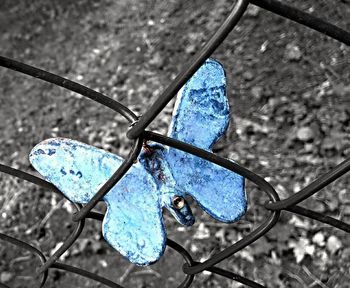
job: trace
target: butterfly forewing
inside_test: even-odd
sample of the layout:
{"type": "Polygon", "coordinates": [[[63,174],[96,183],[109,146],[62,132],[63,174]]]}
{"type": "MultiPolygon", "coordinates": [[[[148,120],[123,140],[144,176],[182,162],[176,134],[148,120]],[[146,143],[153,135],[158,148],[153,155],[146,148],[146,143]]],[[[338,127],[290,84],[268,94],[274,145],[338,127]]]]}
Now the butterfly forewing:
{"type": "Polygon", "coordinates": [[[207,150],[211,148],[216,141],[225,133],[229,123],[229,107],[226,95],[226,87],[225,74],[221,64],[209,58],[179,92],[175,105],[172,121],[168,134],[169,136],[187,143],[207,150]]]}
{"type": "MultiPolygon", "coordinates": [[[[152,177],[139,163],[135,163],[126,174],[111,190],[104,198],[108,208],[103,223],[103,234],[105,238],[111,245],[132,262],[141,265],[146,265],[156,261],[162,254],[165,248],[165,235],[157,187],[152,177]]],[[[87,203],[96,193],[101,186],[108,180],[121,164],[123,159],[115,155],[80,142],[68,139],[57,138],[47,140],[37,145],[30,154],[30,160],[35,169],[62,192],[69,199],[78,203],[87,203]]]]}
{"type": "MultiPolygon", "coordinates": [[[[226,95],[226,83],[225,74],[221,64],[209,58],[179,92],[175,106],[172,123],[169,130],[169,136],[206,150],[210,150],[215,143],[225,132],[229,123],[229,107],[226,95]]],[[[231,222],[238,220],[245,213],[247,205],[243,177],[208,161],[173,148],[169,148],[166,158],[172,170],[173,176],[179,188],[195,198],[201,207],[209,214],[220,221],[231,222]]]]}

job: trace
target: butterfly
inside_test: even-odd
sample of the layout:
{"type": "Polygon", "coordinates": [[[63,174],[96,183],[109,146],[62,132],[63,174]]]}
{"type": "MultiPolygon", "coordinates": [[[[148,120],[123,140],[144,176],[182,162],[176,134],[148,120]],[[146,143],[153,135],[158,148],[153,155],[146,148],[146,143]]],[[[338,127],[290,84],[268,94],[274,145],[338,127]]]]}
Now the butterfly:
{"type": "MultiPolygon", "coordinates": [[[[191,226],[194,222],[194,217],[184,196],[190,195],[206,213],[220,221],[230,223],[239,220],[246,211],[247,203],[243,177],[215,164],[194,155],[169,147],[154,143],[145,143],[137,161],[122,178],[103,198],[107,208],[102,227],[103,236],[109,244],[136,265],[149,265],[157,261],[164,252],[166,244],[166,234],[161,210],[166,207],[180,224],[191,226]]],[[[178,92],[168,136],[212,152],[213,146],[226,131],[229,123],[229,107],[226,95],[226,79],[224,69],[220,63],[212,59],[208,59],[178,92]]],[[[71,139],[53,138],[44,141],[35,146],[31,152],[29,158],[32,165],[45,179],[53,184],[71,201],[82,204],[87,203],[118,168],[124,160],[119,156],[97,148],[71,139]]]]}

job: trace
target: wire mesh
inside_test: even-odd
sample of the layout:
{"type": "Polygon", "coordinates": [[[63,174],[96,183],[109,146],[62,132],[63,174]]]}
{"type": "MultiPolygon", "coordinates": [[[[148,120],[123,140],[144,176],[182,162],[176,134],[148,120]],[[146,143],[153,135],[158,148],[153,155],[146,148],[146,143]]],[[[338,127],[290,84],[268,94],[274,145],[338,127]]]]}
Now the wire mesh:
{"type": "MultiPolygon", "coordinates": [[[[59,262],[58,260],[74,243],[81,234],[84,228],[85,220],[89,218],[98,221],[102,221],[104,215],[92,210],[102,198],[125,174],[139,155],[144,140],[149,140],[187,152],[212,162],[241,175],[256,184],[268,197],[270,201],[263,206],[269,212],[269,216],[260,226],[242,239],[203,262],[195,261],[186,249],[171,239],[167,239],[167,245],[182,256],[185,264],[183,265],[184,279],[177,287],[190,287],[196,275],[206,270],[216,274],[252,287],[265,287],[255,281],[215,266],[217,264],[243,249],[267,233],[279,221],[280,213],[284,210],[328,224],[350,234],[350,225],[331,217],[305,208],[297,205],[346,173],[350,170],[350,157],[293,195],[285,199],[281,200],[273,186],[260,176],[238,164],[201,149],[180,141],[146,130],[147,127],[164,108],[186,82],[225,39],[240,20],[249,5],[255,5],[308,27],[350,46],[350,33],[326,21],[275,0],[238,0],[234,5],[232,10],[221,26],[207,43],[182,70],[147,111],[139,117],[127,107],[103,94],[72,81],[51,73],[5,57],[0,56],[0,65],[5,67],[57,85],[80,94],[110,108],[123,116],[131,124],[127,136],[134,141],[132,149],[124,162],[108,181],[103,185],[90,202],[83,206],[72,203],[77,210],[72,216],[72,220],[76,222],[74,230],[67,238],[63,244],[52,256],[47,259],[42,252],[29,244],[13,237],[0,233],[0,240],[28,251],[38,257],[41,263],[37,270],[37,274],[41,277],[40,287],[44,286],[48,277],[48,269],[55,269],[64,270],[93,280],[109,287],[122,287],[122,286],[94,273],[59,262]]],[[[28,173],[0,164],[0,171],[42,187],[46,190],[64,196],[56,187],[44,180],[28,173]]],[[[0,283],[0,287],[9,288],[6,284],[0,283]]]]}

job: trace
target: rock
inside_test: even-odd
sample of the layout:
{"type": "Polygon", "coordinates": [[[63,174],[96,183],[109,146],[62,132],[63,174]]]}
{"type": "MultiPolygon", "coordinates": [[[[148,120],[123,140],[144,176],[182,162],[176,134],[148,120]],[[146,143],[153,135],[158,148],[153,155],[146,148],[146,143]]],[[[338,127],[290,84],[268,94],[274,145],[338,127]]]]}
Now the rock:
{"type": "Polygon", "coordinates": [[[292,61],[299,61],[301,59],[302,55],[302,54],[299,47],[293,44],[289,43],[286,47],[285,56],[287,60],[292,61]]]}
{"type": "Polygon", "coordinates": [[[195,239],[199,239],[199,240],[203,239],[207,239],[210,238],[210,230],[206,227],[204,223],[200,223],[196,232],[193,237],[195,239]]]}
{"type": "Polygon", "coordinates": [[[323,233],[322,232],[318,232],[313,236],[312,241],[312,242],[321,247],[325,246],[325,237],[323,233]]]}
{"type": "Polygon", "coordinates": [[[8,283],[9,282],[13,279],[14,275],[10,272],[5,271],[1,273],[0,276],[0,282],[4,283],[8,283]]]}
{"type": "Polygon", "coordinates": [[[348,262],[350,258],[350,246],[349,248],[345,248],[341,255],[341,259],[344,261],[347,261],[348,262]]]}
{"type": "Polygon", "coordinates": [[[348,215],[346,216],[350,215],[350,205],[346,205],[343,211],[344,215],[348,215]]]}
{"type": "Polygon", "coordinates": [[[221,228],[221,229],[218,230],[215,234],[215,238],[219,239],[222,244],[226,244],[227,241],[226,240],[225,233],[226,235],[226,229],[221,228]]]}
{"type": "Polygon", "coordinates": [[[164,59],[159,52],[156,52],[153,56],[149,62],[152,66],[154,66],[158,68],[163,68],[164,64],[164,59]]]}
{"type": "Polygon", "coordinates": [[[304,258],[307,255],[313,256],[315,252],[315,246],[309,243],[309,239],[303,238],[301,238],[297,241],[299,242],[290,242],[288,246],[290,247],[288,248],[293,248],[293,250],[296,260],[297,263],[300,263],[304,258]]]}
{"type": "Polygon", "coordinates": [[[194,44],[190,44],[192,45],[187,46],[185,50],[186,53],[189,54],[195,54],[196,50],[196,46],[194,44]]]}
{"type": "Polygon", "coordinates": [[[326,204],[329,211],[333,212],[337,210],[338,208],[339,210],[339,202],[338,198],[334,197],[333,197],[327,201],[326,204]]]}
{"type": "Polygon", "coordinates": [[[327,239],[327,243],[326,246],[328,251],[333,254],[337,252],[341,247],[342,249],[342,243],[337,237],[332,235],[327,239]]]}
{"type": "Polygon", "coordinates": [[[77,243],[78,244],[74,246],[70,253],[71,256],[75,256],[79,255],[84,252],[91,241],[89,240],[91,239],[83,238],[76,241],[77,243]]]}
{"type": "Polygon", "coordinates": [[[258,16],[259,14],[260,8],[257,6],[253,5],[249,5],[248,9],[247,10],[247,15],[248,15],[254,18],[258,16]]]}
{"type": "Polygon", "coordinates": [[[345,189],[341,189],[339,192],[339,197],[338,195],[340,202],[342,202],[344,204],[350,204],[350,196],[347,190],[348,189],[343,188],[345,189]]]}
{"type": "Polygon", "coordinates": [[[326,207],[325,203],[321,202],[323,201],[316,200],[314,201],[313,210],[316,212],[321,213],[325,213],[328,207],[326,207]]]}
{"type": "Polygon", "coordinates": [[[312,153],[315,149],[314,145],[311,143],[306,143],[304,146],[305,152],[308,153],[312,153]]]}
{"type": "Polygon", "coordinates": [[[328,137],[324,139],[322,143],[322,148],[325,150],[335,150],[337,148],[336,145],[335,140],[329,137],[328,137]]]}
{"type": "Polygon", "coordinates": [[[252,88],[251,91],[252,94],[255,98],[260,99],[262,97],[263,93],[264,92],[263,87],[259,86],[256,86],[252,88]]]}
{"type": "Polygon", "coordinates": [[[253,80],[254,76],[252,72],[248,71],[244,72],[242,76],[243,76],[244,80],[249,81],[253,80]]]}
{"type": "Polygon", "coordinates": [[[333,90],[336,95],[341,97],[345,97],[349,95],[350,93],[350,85],[345,85],[344,83],[340,83],[338,84],[333,84],[333,90]]]}
{"type": "Polygon", "coordinates": [[[314,131],[309,127],[302,127],[298,129],[296,135],[298,140],[299,139],[301,141],[306,142],[310,141],[314,139],[315,135],[314,131]]]}
{"type": "Polygon", "coordinates": [[[101,242],[99,241],[94,240],[94,241],[91,242],[91,250],[94,252],[92,253],[99,254],[103,252],[103,246],[101,242]]]}
{"type": "Polygon", "coordinates": [[[106,260],[101,259],[101,260],[98,261],[100,265],[104,268],[108,267],[108,264],[106,260]]]}

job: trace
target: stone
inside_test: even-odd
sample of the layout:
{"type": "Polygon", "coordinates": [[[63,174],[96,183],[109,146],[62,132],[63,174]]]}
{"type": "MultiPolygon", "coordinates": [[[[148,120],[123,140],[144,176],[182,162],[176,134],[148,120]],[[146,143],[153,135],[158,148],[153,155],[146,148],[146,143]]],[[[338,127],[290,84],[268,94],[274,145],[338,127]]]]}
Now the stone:
{"type": "Polygon", "coordinates": [[[244,80],[249,81],[253,80],[254,76],[252,72],[248,71],[244,72],[242,76],[243,76],[244,80]]]}
{"type": "Polygon", "coordinates": [[[255,98],[260,99],[262,96],[264,91],[263,87],[260,86],[256,86],[252,88],[251,91],[251,92],[254,97],[255,98]]]}
{"type": "Polygon", "coordinates": [[[297,46],[293,44],[289,43],[286,47],[285,56],[289,61],[298,61],[302,58],[302,54],[300,48],[297,46]]]}
{"type": "Polygon", "coordinates": [[[341,241],[336,236],[332,235],[327,240],[326,247],[329,252],[333,254],[337,252],[343,246],[341,241]]]}
{"type": "Polygon", "coordinates": [[[14,278],[14,274],[10,272],[4,271],[5,272],[1,272],[0,277],[0,282],[4,283],[8,283],[9,282],[14,278]]]}
{"type": "Polygon", "coordinates": [[[162,53],[156,52],[153,56],[149,62],[152,65],[160,69],[161,68],[163,68],[164,64],[164,59],[161,54],[162,53]]]}
{"type": "Polygon", "coordinates": [[[297,139],[304,142],[307,142],[314,139],[315,135],[314,131],[309,127],[302,127],[298,129],[296,135],[297,139]]]}

